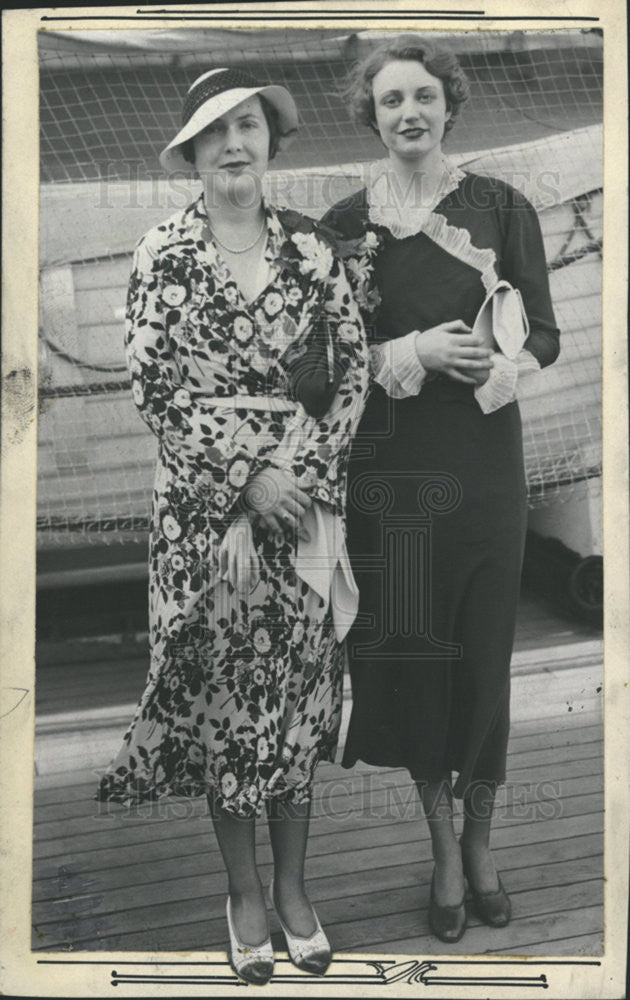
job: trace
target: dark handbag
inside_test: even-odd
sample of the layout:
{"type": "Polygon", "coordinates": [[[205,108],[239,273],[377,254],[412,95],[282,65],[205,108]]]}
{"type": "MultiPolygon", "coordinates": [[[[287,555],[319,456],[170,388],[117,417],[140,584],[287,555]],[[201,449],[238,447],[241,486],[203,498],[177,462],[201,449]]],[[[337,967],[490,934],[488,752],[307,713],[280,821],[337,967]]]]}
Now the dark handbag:
{"type": "Polygon", "coordinates": [[[287,372],[292,393],[310,416],[320,419],[328,412],[344,376],[347,365],[342,362],[338,345],[333,338],[328,323],[325,319],[320,319],[311,329],[306,342],[305,350],[287,364],[287,372]]]}

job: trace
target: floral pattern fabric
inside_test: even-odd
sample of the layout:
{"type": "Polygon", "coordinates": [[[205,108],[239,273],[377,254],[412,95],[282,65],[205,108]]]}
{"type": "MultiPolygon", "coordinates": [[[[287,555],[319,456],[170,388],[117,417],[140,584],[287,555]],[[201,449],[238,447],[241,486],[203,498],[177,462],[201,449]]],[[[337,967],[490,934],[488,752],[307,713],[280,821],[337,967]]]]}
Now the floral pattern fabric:
{"type": "Polygon", "coordinates": [[[128,804],[165,795],[212,795],[216,804],[238,816],[258,815],[270,795],[307,801],[317,761],[334,759],[341,712],[344,647],[335,638],[329,607],[295,574],[296,538],[276,539],[255,522],[252,533],[261,573],[250,593],[239,592],[219,571],[218,549],[227,528],[241,511],[238,498],[251,476],[265,467],[283,467],[312,499],[344,517],[347,457],[367,392],[367,354],[362,322],[342,267],[315,223],[299,215],[267,206],[269,285],[251,302],[245,300],[209,234],[202,198],[149,232],[136,248],[128,295],[126,347],[134,402],[160,442],[151,517],[149,597],[151,664],[146,688],[120,751],[101,780],[98,797],[128,804]],[[286,367],[305,350],[310,334],[324,319],[335,341],[346,373],[329,410],[321,420],[308,417],[292,396],[286,367]],[[288,441],[297,418],[301,429],[298,447],[288,441]]]}

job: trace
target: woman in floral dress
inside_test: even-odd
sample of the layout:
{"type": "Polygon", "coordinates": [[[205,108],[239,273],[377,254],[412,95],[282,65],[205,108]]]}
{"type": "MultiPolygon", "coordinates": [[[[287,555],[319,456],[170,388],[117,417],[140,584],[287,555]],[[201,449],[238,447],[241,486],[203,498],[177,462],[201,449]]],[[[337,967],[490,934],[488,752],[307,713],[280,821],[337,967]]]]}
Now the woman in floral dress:
{"type": "Polygon", "coordinates": [[[373,388],[359,431],[363,454],[352,461],[348,529],[361,595],[361,620],[350,644],[353,705],[343,763],[350,768],[359,758],[371,764],[407,768],[419,791],[430,831],[435,866],[430,890],[429,921],[434,934],[444,942],[456,943],[466,930],[465,877],[481,918],[492,927],[504,927],[510,919],[510,902],[495,867],[489,838],[496,786],[504,781],[509,727],[510,670],[526,525],[526,487],[517,392],[520,382],[557,358],[559,346],[540,227],[535,210],[523,195],[502,181],[461,171],[443,155],[442,143],[468,96],[468,83],[455,56],[411,34],[388,38],[357,66],[350,87],[350,102],[359,120],[378,133],[389,155],[373,167],[369,185],[332,209],[324,219],[346,243],[349,270],[369,331],[373,388]],[[452,796],[463,799],[464,825],[460,844],[454,830],[452,796]]]}
{"type": "Polygon", "coordinates": [[[367,366],[362,322],[342,269],[314,223],[296,213],[271,207],[260,194],[268,160],[296,129],[298,112],[284,87],[261,86],[239,71],[220,69],[202,75],[190,88],[184,107],[184,126],[160,157],[167,170],[195,170],[204,184],[198,200],[146,234],[136,249],[128,293],[126,346],[135,404],[159,441],[150,544],[150,621],[151,665],[147,685],[121,750],[102,779],[99,797],[128,804],[167,795],[208,796],[229,879],[228,916],[233,966],[249,982],[267,982],[273,966],[265,901],[255,862],[254,820],[267,808],[275,866],[273,896],[294,962],[311,972],[324,972],[331,952],[304,890],[304,864],[313,773],[319,760],[334,760],[341,710],[345,634],[356,610],[357,594],[347,560],[343,527],[347,455],[365,401],[367,366]],[[315,332],[327,330],[324,357],[335,364],[317,415],[308,414],[299,399],[318,356],[312,354],[315,332]],[[306,383],[291,377],[306,360],[306,383]]]}

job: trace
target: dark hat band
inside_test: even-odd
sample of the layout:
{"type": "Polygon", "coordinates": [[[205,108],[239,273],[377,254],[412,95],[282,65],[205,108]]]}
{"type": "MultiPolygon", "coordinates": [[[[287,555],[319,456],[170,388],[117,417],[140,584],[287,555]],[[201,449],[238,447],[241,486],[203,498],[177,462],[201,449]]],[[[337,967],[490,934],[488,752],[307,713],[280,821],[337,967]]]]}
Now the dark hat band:
{"type": "Polygon", "coordinates": [[[223,92],[237,88],[255,88],[260,85],[252,77],[237,69],[227,69],[215,73],[203,80],[188,93],[184,103],[182,119],[182,127],[186,125],[199,108],[209,99],[223,92]]]}

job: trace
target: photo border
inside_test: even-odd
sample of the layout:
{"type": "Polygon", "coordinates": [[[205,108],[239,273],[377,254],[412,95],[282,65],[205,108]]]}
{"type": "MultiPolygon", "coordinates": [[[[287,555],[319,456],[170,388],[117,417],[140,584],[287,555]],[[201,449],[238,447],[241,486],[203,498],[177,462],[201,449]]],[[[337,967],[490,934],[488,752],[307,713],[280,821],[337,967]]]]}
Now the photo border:
{"type": "Polygon", "coordinates": [[[0,712],[1,881],[0,935],[4,968],[0,973],[0,990],[19,996],[107,996],[114,992],[135,996],[178,995],[222,996],[238,983],[221,952],[203,961],[190,961],[190,953],[83,952],[81,958],[30,951],[33,810],[35,542],[38,286],[38,30],[83,28],[180,27],[200,22],[223,27],[357,27],[357,23],[396,30],[488,30],[594,26],[603,28],[605,45],[603,338],[604,426],[603,518],[605,570],[605,945],[601,959],[471,957],[378,955],[337,957],[329,976],[315,980],[281,969],[269,985],[276,996],[366,996],[377,986],[378,995],[484,997],[519,995],[515,989],[545,989],[551,998],[623,997],[625,988],[627,933],[630,727],[628,545],[627,244],[627,105],[626,10],[620,0],[610,0],[603,5],[575,0],[572,18],[559,1],[486,2],[484,16],[451,12],[480,10],[480,5],[443,3],[443,18],[389,2],[386,16],[369,3],[292,4],[267,2],[263,13],[228,14],[234,3],[168,8],[167,16],[158,17],[165,5],[122,7],[59,8],[3,12],[3,168],[2,441],[0,476],[0,589],[2,685],[0,712]],[[201,970],[183,975],[181,967],[201,970]]]}

